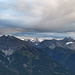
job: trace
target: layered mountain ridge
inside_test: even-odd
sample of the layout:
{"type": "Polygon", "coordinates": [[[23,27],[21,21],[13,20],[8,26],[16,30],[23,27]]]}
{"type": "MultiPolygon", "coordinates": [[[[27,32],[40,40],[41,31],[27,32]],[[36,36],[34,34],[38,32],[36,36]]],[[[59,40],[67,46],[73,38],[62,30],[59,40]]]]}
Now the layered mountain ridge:
{"type": "Polygon", "coordinates": [[[0,37],[0,66],[1,68],[0,75],[74,75],[66,69],[56,62],[54,60],[41,50],[31,45],[30,44],[29,42],[21,40],[13,36],[4,36],[6,35],[0,37]]]}
{"type": "Polygon", "coordinates": [[[41,41],[37,41],[38,39],[35,41],[34,42],[30,40],[27,40],[30,44],[36,47],[37,45],[38,47],[47,46],[48,47],[49,45],[49,48],[54,49],[56,47],[69,48],[67,49],[75,50],[75,40],[70,37],[65,37],[64,39],[60,40],[53,39],[51,40],[47,39],[49,40],[46,39],[40,42],[41,41]]]}
{"type": "Polygon", "coordinates": [[[62,40],[58,40],[54,39],[50,40],[45,40],[39,43],[38,44],[38,45],[33,46],[40,49],[41,49],[41,50],[51,57],[57,62],[59,63],[66,68],[72,72],[74,72],[75,74],[75,40],[70,37],[68,39],[67,37],[62,40]]]}

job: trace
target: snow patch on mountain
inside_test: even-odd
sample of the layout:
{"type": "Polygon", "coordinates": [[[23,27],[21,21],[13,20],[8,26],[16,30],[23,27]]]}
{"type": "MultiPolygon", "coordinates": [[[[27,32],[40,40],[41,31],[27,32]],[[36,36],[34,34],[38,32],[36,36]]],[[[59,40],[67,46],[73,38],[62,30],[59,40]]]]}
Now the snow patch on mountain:
{"type": "Polygon", "coordinates": [[[39,45],[37,43],[34,45],[39,45]]]}
{"type": "Polygon", "coordinates": [[[10,58],[9,57],[7,58],[10,63],[10,58]]]}
{"type": "Polygon", "coordinates": [[[56,46],[53,44],[49,46],[50,49],[54,49],[56,46]]]}
{"type": "Polygon", "coordinates": [[[73,43],[75,42],[67,42],[66,45],[68,45],[73,43]]]}
{"type": "Polygon", "coordinates": [[[4,49],[0,50],[7,56],[9,56],[13,54],[14,52],[15,51],[11,49],[7,50],[2,50],[4,49]]]}

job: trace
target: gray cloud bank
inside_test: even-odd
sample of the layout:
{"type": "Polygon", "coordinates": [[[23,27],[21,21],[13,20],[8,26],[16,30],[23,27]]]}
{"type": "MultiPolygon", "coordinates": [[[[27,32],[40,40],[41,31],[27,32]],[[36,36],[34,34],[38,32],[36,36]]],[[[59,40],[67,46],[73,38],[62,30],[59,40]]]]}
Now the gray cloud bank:
{"type": "Polygon", "coordinates": [[[52,32],[56,33],[54,32],[62,33],[60,32],[64,33],[65,32],[70,34],[75,32],[75,0],[0,0],[0,11],[1,9],[0,14],[0,29],[1,33],[4,33],[5,31],[5,34],[10,32],[10,30],[14,30],[13,29],[15,30],[11,32],[14,33],[31,32],[31,31],[34,32],[52,32]],[[2,30],[3,27],[3,32],[2,30]]]}

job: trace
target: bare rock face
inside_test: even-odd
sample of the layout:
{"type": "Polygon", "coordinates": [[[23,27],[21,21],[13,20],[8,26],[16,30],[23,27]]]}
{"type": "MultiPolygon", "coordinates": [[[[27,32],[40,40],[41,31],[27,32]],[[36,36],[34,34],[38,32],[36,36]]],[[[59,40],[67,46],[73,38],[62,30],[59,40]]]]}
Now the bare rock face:
{"type": "Polygon", "coordinates": [[[25,47],[29,45],[26,41],[23,41],[13,36],[8,36],[10,35],[6,36],[4,35],[0,37],[0,50],[6,54],[4,55],[10,55],[17,50],[19,50],[23,47],[25,47]]]}

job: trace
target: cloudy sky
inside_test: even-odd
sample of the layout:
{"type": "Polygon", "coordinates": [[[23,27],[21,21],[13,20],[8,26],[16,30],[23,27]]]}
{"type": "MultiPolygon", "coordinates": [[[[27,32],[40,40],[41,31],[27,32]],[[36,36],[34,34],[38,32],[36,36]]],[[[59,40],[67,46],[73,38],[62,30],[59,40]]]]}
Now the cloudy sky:
{"type": "Polygon", "coordinates": [[[0,0],[0,35],[5,35],[3,34],[8,35],[8,34],[11,35],[21,36],[36,37],[49,37],[56,38],[71,37],[75,38],[75,0],[0,0]]]}

